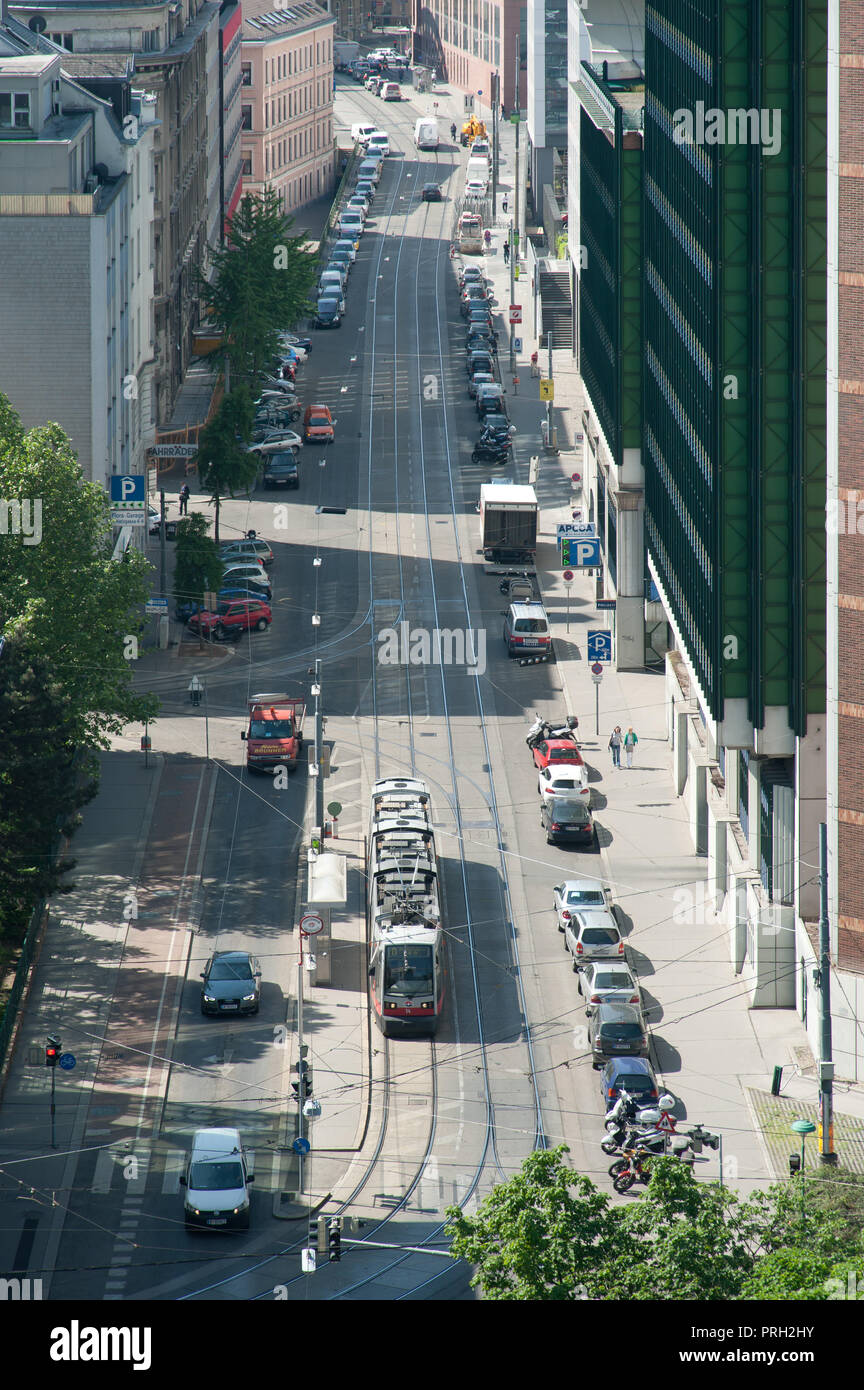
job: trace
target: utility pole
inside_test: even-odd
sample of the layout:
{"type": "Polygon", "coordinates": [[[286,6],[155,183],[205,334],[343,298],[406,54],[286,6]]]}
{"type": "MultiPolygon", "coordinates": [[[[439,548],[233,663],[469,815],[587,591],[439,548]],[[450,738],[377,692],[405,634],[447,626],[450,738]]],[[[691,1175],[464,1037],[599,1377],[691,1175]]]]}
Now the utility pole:
{"type": "Polygon", "coordinates": [[[165,492],[163,488],[160,493],[160,592],[162,596],[166,596],[167,570],[166,537],[166,509],[165,492]]]}
{"type": "MultiPolygon", "coordinates": [[[[514,304],[515,286],[515,270],[516,252],[513,240],[513,224],[512,219],[507,234],[510,245],[509,263],[510,281],[510,304],[514,304]]],[[[516,366],[515,359],[515,345],[514,324],[510,321],[509,328],[509,362],[511,376],[515,375],[516,366]]]]}
{"type": "MultiPolygon", "coordinates": [[[[304,1140],[304,1055],[303,1032],[303,932],[299,931],[299,950],[297,1010],[298,1051],[297,1120],[297,1140],[304,1140]]],[[[304,1189],[304,1159],[302,1141],[297,1147],[298,1161],[298,1190],[301,1194],[304,1189]]]]}
{"type": "Polygon", "coordinates": [[[492,116],[492,203],[493,223],[497,215],[497,195],[499,156],[498,157],[499,143],[500,82],[500,74],[494,73],[491,80],[492,116]]]}
{"type": "Polygon", "coordinates": [[[821,1022],[821,1042],[819,1067],[820,1083],[820,1110],[819,1159],[822,1164],[837,1164],[837,1156],[833,1146],[833,1088],[832,1027],[830,1001],[830,941],[828,880],[827,825],[820,822],[819,831],[820,900],[819,945],[819,979],[821,1022]]]}
{"type": "Polygon", "coordinates": [[[314,682],[312,689],[315,699],[315,740],[314,747],[316,771],[315,784],[315,824],[321,835],[323,847],[324,825],[323,750],[323,725],[320,676],[321,659],[315,659],[314,682]]]}

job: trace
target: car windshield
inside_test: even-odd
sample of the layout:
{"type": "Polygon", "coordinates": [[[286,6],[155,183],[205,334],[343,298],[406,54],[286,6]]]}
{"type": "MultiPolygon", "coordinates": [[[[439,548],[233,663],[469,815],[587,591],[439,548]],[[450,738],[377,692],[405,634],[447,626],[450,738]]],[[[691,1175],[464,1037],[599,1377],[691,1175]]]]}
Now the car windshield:
{"type": "Polygon", "coordinates": [[[262,721],[252,720],[250,726],[249,737],[253,739],[276,739],[289,738],[293,736],[293,725],[291,720],[270,720],[262,721]]]}
{"type": "Polygon", "coordinates": [[[329,419],[324,415],[312,415],[309,419],[309,425],[315,427],[325,427],[329,426],[329,419]]]}
{"type": "MultiPolygon", "coordinates": [[[[579,889],[569,891],[567,895],[567,903],[571,905],[592,906],[606,907],[604,895],[601,890],[591,890],[579,889]]],[[[555,750],[556,756],[560,753],[565,750],[555,750]]]]}
{"type": "Polygon", "coordinates": [[[220,961],[213,964],[208,979],[212,981],[237,980],[251,979],[251,971],[248,961],[236,962],[220,961]]]}
{"type": "MultiPolygon", "coordinates": [[[[319,312],[335,313],[338,309],[338,301],[334,298],[322,298],[319,302],[319,312]]],[[[311,423],[320,423],[320,420],[314,417],[311,423]]]]}
{"type": "Polygon", "coordinates": [[[628,989],[632,987],[632,979],[624,972],[607,971],[597,971],[593,977],[592,989],[613,989],[617,988],[628,989]]]}
{"type": "Polygon", "coordinates": [[[612,1041],[633,1041],[642,1038],[642,1029],[638,1023],[603,1023],[598,1030],[601,1036],[612,1041]]]}
{"type": "Polygon", "coordinates": [[[384,977],[384,991],[386,995],[400,995],[407,998],[431,993],[433,988],[433,950],[431,945],[392,945],[385,948],[384,977]]]}
{"type": "Polygon", "coordinates": [[[547,625],[545,619],[539,618],[519,618],[513,627],[516,632],[543,633],[547,632],[547,625]]]}
{"type": "Polygon", "coordinates": [[[581,801],[571,800],[563,798],[554,798],[552,814],[557,821],[588,823],[588,814],[587,809],[581,801]]]}
{"type": "Polygon", "coordinates": [[[245,1186],[242,1165],[236,1159],[226,1161],[200,1161],[193,1164],[190,1172],[189,1187],[197,1191],[216,1191],[237,1189],[245,1186]]]}
{"type": "Polygon", "coordinates": [[[619,939],[617,931],[610,928],[592,927],[586,927],[582,933],[582,940],[584,944],[591,945],[615,945],[619,939]]]}

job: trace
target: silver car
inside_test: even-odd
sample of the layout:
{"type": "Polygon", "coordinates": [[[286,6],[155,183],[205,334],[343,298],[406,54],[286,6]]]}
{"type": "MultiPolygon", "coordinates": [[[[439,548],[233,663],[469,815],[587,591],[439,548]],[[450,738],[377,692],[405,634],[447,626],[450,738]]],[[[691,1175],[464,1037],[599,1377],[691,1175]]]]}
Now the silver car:
{"type": "Polygon", "coordinates": [[[592,879],[569,880],[553,888],[553,904],[557,918],[558,930],[563,931],[566,923],[571,919],[574,911],[585,909],[608,909],[612,913],[611,894],[600,881],[592,879]]]}
{"type": "Polygon", "coordinates": [[[586,1004],[586,1012],[591,1013],[600,1003],[608,1003],[633,1006],[642,1009],[641,990],[628,965],[622,961],[601,961],[589,961],[583,970],[578,972],[578,988],[586,1004]]]}
{"type": "Polygon", "coordinates": [[[589,909],[574,913],[565,926],[565,948],[573,956],[573,970],[578,970],[583,963],[594,960],[624,960],[624,943],[618,926],[610,911],[602,909],[589,909]]]}

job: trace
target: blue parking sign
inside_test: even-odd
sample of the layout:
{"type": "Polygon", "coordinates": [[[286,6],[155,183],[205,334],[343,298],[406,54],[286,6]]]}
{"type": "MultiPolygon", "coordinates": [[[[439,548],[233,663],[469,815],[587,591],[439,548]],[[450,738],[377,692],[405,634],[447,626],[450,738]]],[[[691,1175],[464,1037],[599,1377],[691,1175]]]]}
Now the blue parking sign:
{"type": "Polygon", "coordinates": [[[587,658],[589,662],[610,662],[612,658],[612,635],[610,630],[589,630],[587,634],[587,658]]]}

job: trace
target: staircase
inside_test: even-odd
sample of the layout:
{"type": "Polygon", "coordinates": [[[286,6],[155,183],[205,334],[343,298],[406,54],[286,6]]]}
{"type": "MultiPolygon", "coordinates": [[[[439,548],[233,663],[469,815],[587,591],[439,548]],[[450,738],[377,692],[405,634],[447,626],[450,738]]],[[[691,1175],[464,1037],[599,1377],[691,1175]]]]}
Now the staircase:
{"type": "Polygon", "coordinates": [[[547,259],[537,262],[538,290],[541,306],[542,333],[548,334],[547,345],[553,348],[567,348],[573,344],[573,312],[570,290],[570,276],[567,262],[547,259]]]}

